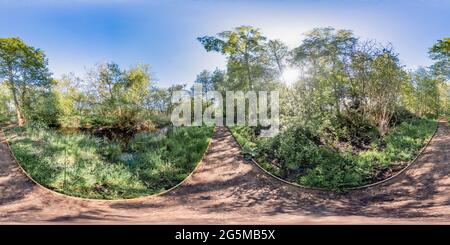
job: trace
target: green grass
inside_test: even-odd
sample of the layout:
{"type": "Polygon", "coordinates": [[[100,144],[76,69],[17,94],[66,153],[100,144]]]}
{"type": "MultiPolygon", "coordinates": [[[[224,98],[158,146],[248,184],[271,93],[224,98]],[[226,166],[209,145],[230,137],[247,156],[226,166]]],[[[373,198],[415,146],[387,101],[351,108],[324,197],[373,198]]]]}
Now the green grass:
{"type": "Polygon", "coordinates": [[[51,129],[24,127],[6,131],[13,152],[26,171],[37,181],[48,188],[73,196],[89,198],[107,199],[130,198],[158,193],[175,185],[188,176],[193,170],[205,151],[213,131],[212,127],[193,127],[175,128],[162,135],[148,134],[142,133],[135,136],[127,147],[121,143],[91,136],[87,134],[75,134],[67,135],[51,129]]]}
{"type": "Polygon", "coordinates": [[[317,139],[306,131],[300,128],[289,128],[273,138],[258,139],[253,133],[253,129],[245,126],[236,126],[230,128],[237,141],[244,146],[243,153],[254,157],[261,166],[273,174],[292,182],[307,186],[339,190],[348,187],[354,187],[374,182],[383,178],[383,173],[395,171],[400,169],[417,155],[419,151],[430,138],[435,130],[437,124],[435,120],[423,119],[412,119],[395,126],[384,138],[373,141],[368,150],[353,152],[349,150],[337,150],[325,144],[318,144],[317,139]]]}
{"type": "Polygon", "coordinates": [[[12,119],[10,117],[4,114],[0,114],[0,123],[2,123],[10,121],[12,119]]]}

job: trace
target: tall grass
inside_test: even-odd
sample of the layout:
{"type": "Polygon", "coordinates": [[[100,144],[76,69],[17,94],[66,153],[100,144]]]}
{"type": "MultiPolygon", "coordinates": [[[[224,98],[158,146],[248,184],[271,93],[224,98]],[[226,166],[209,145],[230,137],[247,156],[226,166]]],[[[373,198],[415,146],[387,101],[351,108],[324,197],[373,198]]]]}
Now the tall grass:
{"type": "Polygon", "coordinates": [[[69,195],[81,197],[107,199],[130,198],[158,193],[180,182],[193,170],[206,148],[212,133],[212,128],[204,127],[188,127],[170,130],[167,134],[157,135],[143,133],[135,136],[130,145],[126,146],[119,142],[80,133],[67,135],[54,130],[40,127],[25,127],[11,129],[6,132],[13,152],[24,168],[36,181],[49,188],[69,195]]]}

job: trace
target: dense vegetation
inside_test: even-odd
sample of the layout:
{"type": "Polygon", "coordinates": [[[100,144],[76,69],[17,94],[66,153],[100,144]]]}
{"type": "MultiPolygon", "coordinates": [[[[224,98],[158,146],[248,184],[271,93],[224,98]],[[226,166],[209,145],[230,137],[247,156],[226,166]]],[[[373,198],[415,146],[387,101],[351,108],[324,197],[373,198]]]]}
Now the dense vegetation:
{"type": "Polygon", "coordinates": [[[254,157],[262,167],[277,176],[304,186],[320,187],[338,190],[344,188],[359,186],[387,178],[405,166],[418,152],[430,138],[436,127],[436,121],[427,119],[412,119],[403,122],[391,129],[389,133],[383,138],[374,139],[364,150],[354,151],[350,144],[344,147],[336,148],[326,144],[322,144],[320,137],[299,127],[291,128],[272,138],[260,138],[255,135],[256,129],[245,126],[231,126],[231,131],[243,148],[243,153],[247,158],[254,157]]]}
{"type": "Polygon", "coordinates": [[[434,118],[449,115],[449,65],[450,41],[447,37],[437,42],[430,50],[430,57],[437,62],[429,68],[422,67],[414,71],[406,71],[392,45],[382,45],[373,40],[361,40],[348,30],[336,30],[332,28],[317,28],[305,34],[305,39],[296,47],[291,50],[279,40],[268,40],[258,29],[245,26],[214,35],[198,38],[207,51],[219,52],[227,56],[227,71],[201,74],[197,82],[219,90],[266,90],[277,89],[280,93],[281,134],[272,138],[259,137],[261,126],[256,127],[236,126],[230,128],[243,147],[243,154],[248,158],[254,157],[269,171],[287,180],[309,186],[337,189],[365,184],[388,177],[404,166],[407,161],[411,160],[433,133],[436,125],[434,118]],[[283,73],[293,69],[301,72],[291,84],[284,82],[283,73]]]}
{"type": "MultiPolygon", "coordinates": [[[[387,177],[413,157],[433,132],[438,117],[450,117],[449,67],[450,39],[445,37],[429,49],[429,56],[435,63],[429,67],[421,67],[414,71],[405,69],[392,45],[383,45],[373,40],[362,40],[348,30],[337,30],[330,27],[312,29],[296,47],[290,50],[281,40],[269,40],[259,29],[249,26],[242,26],[211,36],[198,37],[207,52],[218,52],[227,58],[226,70],[202,71],[194,82],[203,85],[203,92],[215,90],[225,95],[226,91],[279,91],[281,131],[275,138],[264,138],[259,135],[261,127],[232,126],[232,131],[244,147],[245,157],[256,157],[265,168],[283,178],[305,185],[336,189],[363,184],[387,177]],[[286,72],[299,71],[294,81],[287,81],[286,72]]],[[[70,74],[57,78],[52,77],[44,51],[28,45],[18,38],[0,38],[0,124],[17,126],[7,132],[14,152],[30,174],[43,184],[65,193],[80,196],[100,198],[130,197],[157,192],[174,185],[189,173],[203,152],[213,129],[205,127],[175,129],[168,118],[176,104],[171,101],[172,92],[179,90],[191,91],[183,84],[163,89],[155,86],[148,65],[136,65],[124,70],[113,62],[101,63],[92,68],[82,77],[70,74]]]]}
{"type": "Polygon", "coordinates": [[[28,127],[17,127],[6,131],[13,151],[18,160],[29,174],[38,182],[54,190],[75,196],[83,197],[108,199],[129,198],[158,193],[175,185],[187,177],[192,171],[200,160],[207,146],[212,133],[212,127],[194,127],[174,128],[165,134],[145,133],[136,134],[127,145],[123,143],[80,133],[68,135],[58,131],[39,127],[26,126],[28,127]]]}
{"type": "Polygon", "coordinates": [[[40,183],[52,189],[71,195],[82,197],[111,199],[132,197],[157,193],[176,185],[191,173],[203,154],[213,131],[210,126],[173,128],[168,116],[173,106],[170,102],[171,91],[183,89],[185,85],[177,85],[164,90],[153,86],[148,65],[137,65],[123,70],[114,62],[101,63],[90,69],[83,78],[70,74],[54,79],[48,71],[47,59],[43,51],[27,45],[20,38],[1,38],[0,43],[0,123],[8,126],[7,135],[14,153],[29,174],[40,183]]]}

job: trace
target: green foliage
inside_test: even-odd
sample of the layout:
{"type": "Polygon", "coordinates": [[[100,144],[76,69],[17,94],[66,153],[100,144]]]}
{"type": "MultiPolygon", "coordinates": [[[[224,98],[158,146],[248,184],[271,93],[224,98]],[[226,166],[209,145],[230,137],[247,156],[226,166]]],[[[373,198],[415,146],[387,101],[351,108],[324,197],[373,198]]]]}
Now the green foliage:
{"type": "Polygon", "coordinates": [[[236,125],[229,128],[235,138],[241,147],[241,154],[243,155],[244,159],[249,160],[258,156],[258,149],[256,146],[257,137],[256,133],[257,133],[256,127],[251,127],[239,125],[236,125]]]}
{"type": "Polygon", "coordinates": [[[61,112],[60,108],[58,106],[58,97],[55,93],[45,91],[37,93],[34,93],[33,97],[30,96],[33,102],[33,107],[27,107],[24,111],[27,116],[28,120],[34,123],[44,124],[50,126],[59,126],[59,119],[61,112]]]}
{"type": "Polygon", "coordinates": [[[224,72],[218,69],[217,69],[212,72],[205,70],[198,74],[196,79],[194,82],[202,85],[203,92],[205,93],[209,91],[217,91],[222,90],[220,91],[225,91],[223,87],[224,86],[225,76],[224,72]]]}
{"type": "Polygon", "coordinates": [[[306,34],[306,37],[300,45],[292,51],[292,60],[294,65],[305,72],[306,76],[290,87],[282,90],[282,96],[285,110],[281,109],[283,121],[292,119],[301,121],[297,123],[310,128],[315,127],[315,130],[320,130],[322,122],[338,117],[342,114],[355,114],[356,118],[348,118],[352,124],[358,124],[361,119],[359,115],[378,128],[379,133],[383,136],[389,129],[389,122],[401,92],[400,88],[407,76],[399,62],[398,56],[390,46],[383,46],[371,41],[362,41],[355,37],[351,31],[345,30],[339,30],[330,27],[326,28],[317,28],[306,34]]]}
{"type": "Polygon", "coordinates": [[[166,189],[176,184],[186,177],[200,160],[207,146],[213,130],[213,127],[188,127],[184,128],[174,128],[165,135],[138,134],[130,144],[131,149],[137,154],[136,161],[130,164],[139,177],[146,185],[150,189],[158,190],[162,188],[166,189]]]}
{"type": "Polygon", "coordinates": [[[267,38],[261,33],[259,29],[251,26],[239,26],[230,31],[225,31],[220,33],[215,36],[205,36],[197,38],[208,52],[213,51],[226,55],[227,59],[227,75],[225,79],[221,76],[219,80],[224,81],[219,85],[214,86],[224,91],[231,90],[239,90],[243,91],[254,90],[267,90],[276,88],[279,77],[278,69],[282,69],[284,61],[287,55],[285,46],[280,41],[267,42],[267,38]]]}
{"type": "MultiPolygon", "coordinates": [[[[268,40],[257,27],[241,26],[212,36],[197,38],[207,51],[219,52],[227,57],[226,70],[204,71],[199,74],[195,82],[203,85],[204,92],[217,90],[223,93],[228,90],[279,90],[282,133],[273,138],[259,138],[260,127],[231,126],[232,132],[242,147],[242,153],[246,159],[255,158],[269,171],[287,180],[306,185],[336,189],[363,184],[382,178],[386,173],[412,158],[430,135],[435,123],[421,117],[450,116],[448,73],[449,60],[448,38],[441,39],[429,50],[430,57],[436,62],[430,68],[420,69],[410,74],[406,73],[391,45],[384,46],[372,41],[362,41],[349,30],[337,30],[330,27],[313,29],[297,47],[291,50],[279,40],[268,40]],[[303,75],[292,85],[282,83],[284,69],[289,66],[301,70],[303,75]]],[[[47,60],[42,50],[27,45],[20,38],[0,38],[0,122],[13,119],[12,110],[16,110],[15,117],[20,127],[27,120],[27,127],[12,131],[13,149],[25,164],[26,168],[37,180],[53,189],[79,196],[102,198],[130,197],[158,192],[176,184],[188,174],[205,149],[213,128],[206,127],[173,129],[169,117],[175,105],[171,101],[172,92],[186,89],[186,85],[174,85],[166,89],[155,87],[148,65],[139,65],[124,69],[111,62],[96,65],[83,79],[70,74],[53,81],[48,70],[47,60]],[[68,135],[47,129],[50,125],[84,131],[68,135]],[[126,134],[126,141],[96,137],[99,133],[126,134]]]]}
{"type": "MultiPolygon", "coordinates": [[[[343,143],[349,143],[352,147],[361,148],[368,144],[375,139],[379,137],[379,133],[377,128],[367,119],[360,113],[356,111],[352,110],[347,110],[324,122],[323,127],[320,131],[321,138],[326,142],[331,145],[343,143]]],[[[339,146],[335,146],[336,148],[339,146]]]]}
{"type": "Polygon", "coordinates": [[[284,177],[288,176],[293,172],[301,172],[306,168],[310,167],[310,159],[314,159],[318,152],[318,148],[312,140],[312,135],[307,131],[300,127],[296,127],[286,131],[282,134],[279,134],[269,141],[271,143],[262,144],[261,146],[260,153],[270,158],[276,159],[280,162],[284,177]]]}
{"type": "Polygon", "coordinates": [[[444,104],[441,100],[440,88],[442,81],[433,77],[430,71],[423,68],[418,68],[415,72],[411,74],[411,83],[410,87],[409,96],[405,96],[405,100],[409,100],[407,104],[410,110],[414,111],[417,115],[435,118],[440,114],[441,110],[441,106],[444,104]]]}
{"type": "Polygon", "coordinates": [[[271,138],[258,139],[247,133],[253,130],[247,127],[231,127],[231,131],[241,145],[252,145],[256,153],[255,157],[266,170],[284,179],[307,186],[321,187],[329,189],[340,190],[344,188],[367,184],[385,177],[383,173],[390,169],[396,169],[406,162],[412,160],[421,148],[434,132],[437,123],[433,120],[413,118],[405,120],[397,125],[384,138],[371,138],[368,149],[357,151],[350,149],[335,149],[327,144],[323,144],[324,139],[301,127],[295,127],[287,128],[275,137],[271,138]]]}
{"type": "Polygon", "coordinates": [[[113,63],[99,64],[90,74],[93,85],[96,89],[90,99],[95,106],[92,111],[92,119],[93,126],[98,127],[104,126],[113,128],[128,129],[133,129],[139,126],[143,123],[143,106],[146,97],[149,93],[150,83],[151,79],[148,66],[140,65],[133,67],[128,70],[121,70],[117,64],[113,63]]]}
{"type": "Polygon", "coordinates": [[[431,59],[435,60],[435,62],[431,67],[435,75],[444,77],[444,79],[449,80],[450,78],[450,38],[446,37],[441,40],[439,40],[430,48],[429,53],[431,59]]]}
{"type": "Polygon", "coordinates": [[[10,121],[10,117],[8,117],[8,116],[4,114],[0,114],[0,124],[6,122],[10,121]]]}
{"type": "Polygon", "coordinates": [[[10,103],[11,99],[10,89],[7,87],[6,83],[0,83],[0,122],[9,120],[12,115],[12,111],[10,107],[10,103]]]}
{"type": "Polygon", "coordinates": [[[414,120],[419,118],[418,116],[409,110],[402,106],[398,106],[400,107],[396,107],[391,122],[392,125],[396,125],[406,121],[409,121],[414,120]]]}
{"type": "Polygon", "coordinates": [[[250,147],[254,147],[256,145],[252,142],[254,142],[257,140],[256,129],[255,127],[251,127],[239,125],[235,125],[235,126],[230,127],[230,129],[233,133],[234,136],[239,143],[240,145],[244,145],[249,144],[250,147]]]}
{"type": "MultiPolygon", "coordinates": [[[[243,153],[247,158],[254,157],[267,170],[285,179],[305,185],[337,189],[369,183],[385,177],[391,172],[395,172],[405,162],[412,158],[430,135],[436,123],[419,117],[435,118],[448,112],[448,83],[442,81],[442,75],[436,75],[425,69],[420,69],[409,75],[404,69],[391,45],[384,46],[372,41],[363,41],[357,38],[348,30],[338,30],[328,27],[315,29],[305,34],[306,37],[299,46],[291,51],[287,60],[291,65],[299,68],[305,75],[293,84],[280,86],[280,107],[282,131],[277,137],[267,139],[259,138],[256,128],[244,127],[231,127],[232,132],[243,147],[243,153]]],[[[448,53],[445,49],[445,40],[434,46],[430,54],[443,65],[448,59],[448,53]]],[[[216,39],[212,38],[203,40],[217,48],[226,46],[227,39],[216,39]]],[[[232,60],[229,56],[227,74],[231,77],[230,68],[246,64],[242,61],[232,60]]],[[[214,49],[205,45],[206,50],[214,49]]]]}
{"type": "Polygon", "coordinates": [[[157,193],[171,187],[184,179],[195,167],[205,150],[212,133],[212,128],[201,127],[193,128],[189,127],[171,131],[165,135],[155,135],[147,133],[138,134],[132,140],[128,148],[122,143],[99,138],[80,133],[67,134],[41,127],[23,127],[10,129],[6,133],[14,153],[27,172],[37,181],[45,186],[60,192],[79,197],[108,199],[129,198],[157,193]]]}
{"type": "Polygon", "coordinates": [[[5,80],[9,87],[13,96],[13,100],[16,111],[16,118],[20,126],[24,123],[24,116],[22,110],[25,109],[31,110],[33,102],[29,99],[28,94],[33,90],[37,90],[48,89],[51,84],[50,74],[48,68],[47,60],[42,50],[29,46],[20,39],[20,38],[15,37],[10,38],[0,38],[0,81],[5,80]]]}

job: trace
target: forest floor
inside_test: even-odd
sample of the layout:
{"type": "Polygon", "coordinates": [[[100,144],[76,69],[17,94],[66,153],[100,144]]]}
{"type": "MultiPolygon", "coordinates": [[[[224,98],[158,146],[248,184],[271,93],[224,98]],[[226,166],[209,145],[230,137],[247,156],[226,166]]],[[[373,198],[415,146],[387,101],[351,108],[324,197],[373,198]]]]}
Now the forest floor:
{"type": "Polygon", "coordinates": [[[382,224],[405,223],[450,223],[450,127],[447,122],[440,121],[436,134],[427,147],[409,169],[390,181],[376,187],[339,194],[333,192],[304,189],[285,184],[268,175],[251,162],[244,160],[240,153],[240,148],[228,130],[223,127],[217,128],[211,143],[200,165],[190,177],[178,188],[159,196],[152,196],[129,200],[103,201],[77,199],[54,193],[34,184],[22,173],[10,154],[4,140],[4,136],[0,134],[0,204],[0,223],[131,223],[168,224],[347,224],[363,224],[378,223],[382,224]]]}

